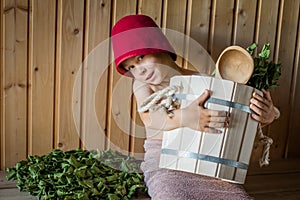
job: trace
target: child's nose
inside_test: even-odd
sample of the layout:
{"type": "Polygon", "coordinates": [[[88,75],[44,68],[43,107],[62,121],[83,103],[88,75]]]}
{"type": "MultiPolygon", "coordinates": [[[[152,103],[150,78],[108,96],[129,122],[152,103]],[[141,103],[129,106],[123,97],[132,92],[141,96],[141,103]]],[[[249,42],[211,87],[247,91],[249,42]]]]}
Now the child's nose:
{"type": "Polygon", "coordinates": [[[141,66],[141,67],[138,68],[139,75],[144,75],[146,72],[146,68],[145,68],[141,66]]]}

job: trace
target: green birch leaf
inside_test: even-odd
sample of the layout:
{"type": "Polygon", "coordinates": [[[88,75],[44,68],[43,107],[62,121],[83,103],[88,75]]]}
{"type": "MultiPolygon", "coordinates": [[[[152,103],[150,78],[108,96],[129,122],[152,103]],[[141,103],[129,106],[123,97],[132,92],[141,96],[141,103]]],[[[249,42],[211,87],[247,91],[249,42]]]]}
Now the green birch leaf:
{"type": "Polygon", "coordinates": [[[246,48],[246,50],[251,54],[249,55],[253,55],[254,52],[257,47],[257,46],[254,42],[253,44],[246,48]]]}
{"type": "Polygon", "coordinates": [[[269,61],[270,53],[270,44],[268,43],[264,44],[262,49],[260,53],[258,53],[258,56],[254,55],[254,50],[258,47],[255,43],[245,49],[252,55],[252,57],[254,61],[254,70],[252,75],[247,83],[247,85],[248,85],[255,88],[259,90],[266,89],[276,88],[278,85],[278,81],[281,75],[281,63],[274,63],[273,61],[269,61]]]}

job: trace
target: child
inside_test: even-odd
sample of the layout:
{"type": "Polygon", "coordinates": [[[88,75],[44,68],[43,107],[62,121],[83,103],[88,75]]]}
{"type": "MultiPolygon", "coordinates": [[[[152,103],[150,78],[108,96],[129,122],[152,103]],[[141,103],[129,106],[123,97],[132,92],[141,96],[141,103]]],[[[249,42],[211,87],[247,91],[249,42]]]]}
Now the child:
{"type": "MultiPolygon", "coordinates": [[[[158,168],[162,136],[163,131],[170,130],[181,127],[188,127],[202,132],[219,133],[218,128],[224,128],[228,126],[230,120],[227,112],[206,109],[204,106],[205,101],[209,98],[211,92],[207,90],[185,109],[177,109],[173,111],[173,117],[169,117],[167,113],[155,112],[149,112],[139,113],[146,129],[145,152],[145,157],[141,167],[145,176],[145,181],[148,188],[149,195],[154,199],[158,199],[165,200],[170,199],[174,200],[193,199],[248,199],[250,198],[240,186],[209,177],[183,172],[158,168]]],[[[176,56],[174,50],[160,29],[150,17],[143,15],[129,15],[119,20],[112,29],[112,41],[117,71],[123,75],[134,78],[133,90],[139,107],[147,97],[156,92],[168,86],[172,77],[178,75],[194,75],[199,73],[179,67],[175,62],[176,56]]],[[[250,108],[254,111],[251,117],[265,125],[270,123],[275,119],[275,114],[271,97],[269,91],[263,91],[263,96],[254,93],[250,101],[250,108]]]]}

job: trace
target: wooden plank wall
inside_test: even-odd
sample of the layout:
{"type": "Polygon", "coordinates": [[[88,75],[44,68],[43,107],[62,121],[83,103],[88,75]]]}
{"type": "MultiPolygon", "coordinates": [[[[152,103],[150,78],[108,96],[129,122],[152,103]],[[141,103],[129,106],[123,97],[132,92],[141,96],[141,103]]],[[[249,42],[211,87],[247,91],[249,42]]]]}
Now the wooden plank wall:
{"type": "MultiPolygon", "coordinates": [[[[273,161],[300,158],[299,142],[300,84],[299,57],[300,39],[299,0],[130,0],[1,0],[1,33],[0,102],[0,154],[1,171],[29,155],[44,154],[56,147],[65,150],[78,148],[95,149],[113,148],[141,157],[143,152],[144,129],[136,111],[136,104],[132,94],[132,80],[121,76],[114,70],[113,55],[109,48],[109,39],[111,27],[117,20],[126,15],[139,13],[151,16],[159,26],[177,31],[190,36],[204,47],[215,61],[224,48],[234,44],[246,47],[254,41],[260,45],[270,41],[273,60],[282,62],[282,74],[279,87],[272,91],[273,100],[281,112],[281,118],[263,130],[274,139],[274,143],[271,148],[271,157],[273,161]]],[[[258,161],[263,146],[256,142],[253,151],[252,161],[258,161]]],[[[186,62],[180,58],[177,62],[185,66],[186,62]]]]}

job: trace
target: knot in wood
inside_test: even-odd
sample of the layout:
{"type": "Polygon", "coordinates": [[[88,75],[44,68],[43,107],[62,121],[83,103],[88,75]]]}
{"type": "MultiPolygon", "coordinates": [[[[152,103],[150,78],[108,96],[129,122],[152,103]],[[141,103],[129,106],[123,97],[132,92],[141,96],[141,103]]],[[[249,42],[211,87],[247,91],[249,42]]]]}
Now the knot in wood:
{"type": "Polygon", "coordinates": [[[80,32],[78,28],[74,29],[73,33],[76,35],[80,32]]]}

